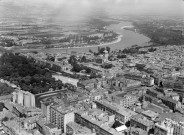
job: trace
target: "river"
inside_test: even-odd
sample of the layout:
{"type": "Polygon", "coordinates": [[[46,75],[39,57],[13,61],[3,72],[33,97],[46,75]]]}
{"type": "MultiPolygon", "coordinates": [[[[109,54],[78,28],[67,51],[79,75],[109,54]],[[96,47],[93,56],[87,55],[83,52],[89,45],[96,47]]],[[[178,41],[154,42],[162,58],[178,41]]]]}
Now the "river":
{"type": "MultiPolygon", "coordinates": [[[[136,44],[136,45],[143,46],[148,45],[148,43],[150,40],[150,39],[142,34],[132,31],[123,29],[123,27],[131,27],[132,25],[132,23],[130,22],[121,22],[118,24],[113,24],[109,26],[106,27],[107,29],[112,30],[117,33],[121,34],[122,36],[121,40],[119,42],[107,45],[103,45],[105,46],[109,46],[111,49],[112,50],[121,49],[125,49],[123,48],[129,47],[136,44]]],[[[69,52],[73,51],[78,52],[88,52],[90,48],[92,51],[96,51],[98,47],[97,46],[93,46],[93,47],[74,48],[60,49],[61,48],[45,49],[40,50],[43,52],[54,53],[67,52],[65,51],[69,52]]],[[[25,51],[27,51],[26,49],[25,51]]]]}

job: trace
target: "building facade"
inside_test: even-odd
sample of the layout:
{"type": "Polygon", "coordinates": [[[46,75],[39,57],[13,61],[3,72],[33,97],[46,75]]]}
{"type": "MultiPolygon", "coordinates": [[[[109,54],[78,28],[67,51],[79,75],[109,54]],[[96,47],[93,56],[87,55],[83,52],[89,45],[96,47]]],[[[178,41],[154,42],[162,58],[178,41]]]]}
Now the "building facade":
{"type": "Polygon", "coordinates": [[[70,122],[73,122],[74,120],[74,112],[69,108],[67,108],[63,106],[58,105],[60,106],[51,106],[50,109],[50,122],[55,125],[60,129],[61,129],[62,134],[63,133],[66,132],[66,124],[70,122]]]}

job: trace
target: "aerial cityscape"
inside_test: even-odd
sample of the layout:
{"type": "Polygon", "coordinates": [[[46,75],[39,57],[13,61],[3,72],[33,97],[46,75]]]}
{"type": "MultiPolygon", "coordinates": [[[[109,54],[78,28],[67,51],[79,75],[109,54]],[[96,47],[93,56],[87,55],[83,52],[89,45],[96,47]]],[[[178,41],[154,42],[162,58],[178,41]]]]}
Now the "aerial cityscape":
{"type": "Polygon", "coordinates": [[[184,0],[52,0],[0,0],[0,135],[184,135],[184,0]]]}

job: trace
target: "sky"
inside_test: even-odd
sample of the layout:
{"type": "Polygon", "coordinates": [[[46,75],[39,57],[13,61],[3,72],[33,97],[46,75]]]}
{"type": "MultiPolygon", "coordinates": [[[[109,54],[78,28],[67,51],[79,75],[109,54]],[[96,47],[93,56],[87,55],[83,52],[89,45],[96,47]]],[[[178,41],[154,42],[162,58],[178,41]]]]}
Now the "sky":
{"type": "Polygon", "coordinates": [[[18,10],[25,10],[25,14],[26,12],[29,16],[29,13],[35,13],[39,14],[43,8],[54,16],[58,16],[63,15],[68,17],[69,18],[74,18],[81,17],[86,15],[90,15],[93,12],[100,9],[105,11],[109,14],[118,15],[122,14],[125,15],[130,15],[128,14],[135,15],[154,15],[173,16],[177,16],[184,17],[184,0],[0,0],[0,6],[1,4],[0,14],[2,14],[6,9],[2,7],[1,3],[3,2],[7,4],[10,3],[13,5],[19,6],[26,7],[25,9],[21,9],[21,8],[18,10]]]}

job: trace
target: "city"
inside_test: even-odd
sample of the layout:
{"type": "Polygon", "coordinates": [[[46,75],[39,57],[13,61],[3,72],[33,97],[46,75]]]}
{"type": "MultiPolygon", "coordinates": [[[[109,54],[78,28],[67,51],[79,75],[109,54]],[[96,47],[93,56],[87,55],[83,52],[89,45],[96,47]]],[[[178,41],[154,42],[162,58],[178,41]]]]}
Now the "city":
{"type": "MultiPolygon", "coordinates": [[[[0,135],[184,135],[184,28],[184,20],[152,16],[134,16],[116,15],[108,17],[100,17],[104,13],[99,11],[98,16],[74,24],[59,25],[53,22],[44,24],[40,18],[35,22],[28,17],[20,19],[10,17],[10,21],[2,15],[2,22],[0,22],[0,125],[0,135]],[[125,42],[128,46],[123,46],[125,42]]],[[[0,6],[14,7],[17,3],[10,4],[6,1],[2,0],[0,6]]],[[[111,0],[106,0],[112,4],[111,0]]]]}

